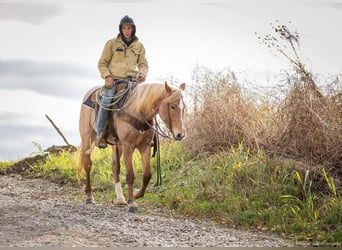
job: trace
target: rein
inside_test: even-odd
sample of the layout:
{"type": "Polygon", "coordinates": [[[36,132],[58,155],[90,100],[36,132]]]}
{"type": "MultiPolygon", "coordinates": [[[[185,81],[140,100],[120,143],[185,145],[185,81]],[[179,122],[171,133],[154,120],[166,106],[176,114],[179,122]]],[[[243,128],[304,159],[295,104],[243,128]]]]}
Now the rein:
{"type": "Polygon", "coordinates": [[[170,105],[169,103],[167,107],[168,109],[168,115],[169,123],[170,131],[173,135],[172,121],[170,113],[170,105]]]}
{"type": "MultiPolygon", "coordinates": [[[[163,137],[164,138],[172,140],[172,137],[171,137],[164,132],[157,121],[155,117],[155,126],[154,126],[150,123],[144,118],[145,123],[157,134],[163,137]]],[[[172,133],[171,129],[170,132],[172,133]]]]}

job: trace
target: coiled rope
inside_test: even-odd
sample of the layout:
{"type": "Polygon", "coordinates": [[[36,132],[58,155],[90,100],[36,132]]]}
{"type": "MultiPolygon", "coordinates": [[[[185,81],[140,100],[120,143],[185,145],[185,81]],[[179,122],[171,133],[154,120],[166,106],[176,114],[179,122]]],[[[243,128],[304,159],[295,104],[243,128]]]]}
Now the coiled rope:
{"type": "Polygon", "coordinates": [[[116,108],[116,106],[121,100],[124,96],[129,96],[133,88],[133,85],[131,81],[119,80],[114,83],[117,84],[120,82],[124,82],[127,83],[127,87],[123,90],[116,93],[115,94],[114,96],[106,96],[104,92],[105,92],[106,87],[104,86],[100,88],[96,95],[96,101],[100,107],[108,111],[114,111],[118,112],[119,111],[124,107],[126,103],[123,104],[122,107],[116,108]],[[111,99],[111,100],[110,104],[106,105],[103,105],[101,101],[102,97],[103,98],[111,99]]]}

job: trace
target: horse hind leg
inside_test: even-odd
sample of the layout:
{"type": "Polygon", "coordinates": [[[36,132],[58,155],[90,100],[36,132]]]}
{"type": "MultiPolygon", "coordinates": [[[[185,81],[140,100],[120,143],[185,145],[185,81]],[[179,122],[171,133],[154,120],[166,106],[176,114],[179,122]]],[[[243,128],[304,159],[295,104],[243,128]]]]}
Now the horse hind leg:
{"type": "Polygon", "coordinates": [[[83,142],[80,147],[79,160],[79,164],[78,162],[79,167],[79,171],[80,173],[82,167],[85,170],[86,176],[85,195],[86,193],[86,204],[95,204],[95,201],[92,192],[91,184],[91,180],[90,176],[92,165],[90,150],[90,144],[89,146],[85,146],[83,142]]]}
{"type": "Polygon", "coordinates": [[[92,150],[94,146],[92,142],[94,141],[96,134],[95,130],[94,130],[92,125],[95,118],[94,119],[95,114],[93,110],[83,104],[80,111],[79,130],[81,138],[81,144],[79,148],[78,161],[78,173],[79,177],[83,168],[86,173],[86,184],[85,189],[86,197],[86,204],[91,204],[95,203],[92,193],[91,183],[91,179],[90,175],[92,166],[91,155],[92,150]]]}

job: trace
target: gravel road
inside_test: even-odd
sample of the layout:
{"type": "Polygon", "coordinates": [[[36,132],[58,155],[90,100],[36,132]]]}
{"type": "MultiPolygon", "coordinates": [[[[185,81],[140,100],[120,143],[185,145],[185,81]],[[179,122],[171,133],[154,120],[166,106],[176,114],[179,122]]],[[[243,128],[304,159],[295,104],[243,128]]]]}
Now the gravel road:
{"type": "Polygon", "coordinates": [[[277,247],[294,246],[293,242],[283,240],[277,236],[259,231],[247,231],[223,227],[212,223],[171,216],[153,214],[154,211],[139,211],[135,214],[128,213],[126,208],[115,207],[108,202],[94,205],[85,205],[79,199],[82,190],[66,185],[62,186],[43,179],[29,179],[17,174],[0,175],[0,247],[23,246],[27,247],[46,246],[68,247],[72,246],[127,247],[160,246],[167,247],[200,246],[207,247],[211,246],[222,247],[277,247]]]}

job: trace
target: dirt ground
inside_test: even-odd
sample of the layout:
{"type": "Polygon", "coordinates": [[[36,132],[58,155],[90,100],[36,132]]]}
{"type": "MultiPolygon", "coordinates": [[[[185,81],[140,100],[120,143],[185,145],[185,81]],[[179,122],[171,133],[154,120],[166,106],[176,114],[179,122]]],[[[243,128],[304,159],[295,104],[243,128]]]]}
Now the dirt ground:
{"type": "Polygon", "coordinates": [[[70,246],[127,247],[159,246],[166,247],[200,246],[207,247],[211,246],[222,247],[276,247],[295,246],[294,242],[284,240],[275,235],[257,231],[247,231],[223,227],[204,221],[191,220],[177,216],[168,216],[143,208],[134,214],[128,213],[126,208],[114,207],[110,202],[91,205],[86,205],[79,199],[84,190],[66,185],[62,186],[44,179],[34,179],[26,178],[18,174],[0,175],[0,247],[23,247],[49,246],[70,247],[70,246]]]}

